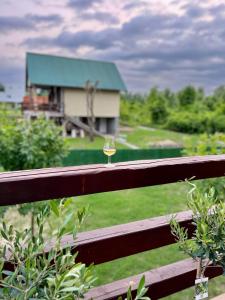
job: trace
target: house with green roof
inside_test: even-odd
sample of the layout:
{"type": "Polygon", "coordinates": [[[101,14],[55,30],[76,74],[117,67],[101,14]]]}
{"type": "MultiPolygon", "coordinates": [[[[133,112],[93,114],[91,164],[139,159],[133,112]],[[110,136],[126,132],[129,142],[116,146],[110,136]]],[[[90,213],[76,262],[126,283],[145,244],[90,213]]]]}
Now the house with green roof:
{"type": "MultiPolygon", "coordinates": [[[[77,119],[79,121],[86,123],[88,117],[86,96],[86,88],[87,82],[97,84],[97,88],[94,100],[93,110],[94,112],[96,130],[104,134],[115,134],[118,128],[119,118],[120,94],[122,91],[126,91],[126,87],[120,74],[115,64],[111,62],[107,62],[83,59],[71,58],[57,56],[32,53],[27,53],[26,58],[26,96],[24,97],[23,106],[24,116],[27,118],[34,118],[41,114],[45,114],[47,118],[53,118],[61,122],[65,122],[66,117],[77,119]]],[[[72,124],[69,125],[77,127],[72,124]]]]}

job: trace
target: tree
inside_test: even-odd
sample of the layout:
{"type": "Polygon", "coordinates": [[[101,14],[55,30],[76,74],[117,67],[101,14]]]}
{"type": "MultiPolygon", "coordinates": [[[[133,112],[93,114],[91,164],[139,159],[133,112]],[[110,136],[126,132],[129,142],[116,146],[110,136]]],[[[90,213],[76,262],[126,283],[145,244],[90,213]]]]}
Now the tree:
{"type": "MultiPolygon", "coordinates": [[[[65,152],[64,140],[61,135],[61,129],[55,125],[53,121],[49,121],[41,118],[33,121],[11,121],[9,120],[2,125],[0,129],[0,163],[4,169],[4,170],[9,171],[41,168],[57,166],[61,165],[65,152]]],[[[19,211],[22,214],[26,214],[31,211],[32,215],[31,221],[33,230],[34,215],[39,212],[39,207],[46,204],[42,203],[30,204],[25,204],[20,206],[19,211]]]]}
{"type": "Polygon", "coordinates": [[[147,101],[148,101],[149,110],[152,123],[157,124],[161,124],[165,122],[168,114],[166,106],[165,99],[162,94],[156,89],[158,88],[152,88],[151,90],[147,101]]]}
{"type": "Polygon", "coordinates": [[[88,123],[90,131],[89,133],[91,142],[94,141],[94,133],[95,125],[94,106],[94,102],[95,96],[99,82],[97,80],[94,85],[89,81],[87,81],[86,84],[85,88],[86,92],[86,96],[87,112],[88,123]]]}
{"type": "Polygon", "coordinates": [[[223,85],[220,86],[214,90],[214,94],[213,92],[214,97],[218,99],[223,99],[221,100],[225,101],[225,86],[223,85]]]}
{"type": "MultiPolygon", "coordinates": [[[[206,268],[211,265],[216,266],[221,266],[225,271],[225,205],[224,200],[219,200],[215,195],[215,191],[212,186],[207,193],[203,193],[197,189],[196,185],[191,184],[192,188],[189,193],[188,206],[192,212],[193,223],[195,226],[195,231],[191,239],[188,239],[188,232],[186,228],[181,227],[174,217],[171,221],[171,227],[172,233],[175,237],[178,243],[180,250],[187,254],[196,261],[196,279],[200,278],[204,278],[206,268]]],[[[197,299],[203,299],[202,297],[197,299]]]]}
{"type": "Polygon", "coordinates": [[[169,88],[167,88],[163,91],[163,95],[166,101],[167,105],[169,105],[170,108],[175,108],[177,104],[177,99],[176,94],[172,92],[169,88]]]}
{"type": "Polygon", "coordinates": [[[194,87],[192,86],[187,86],[178,93],[178,97],[180,105],[180,106],[185,107],[192,105],[195,101],[197,96],[197,93],[194,87]]]}

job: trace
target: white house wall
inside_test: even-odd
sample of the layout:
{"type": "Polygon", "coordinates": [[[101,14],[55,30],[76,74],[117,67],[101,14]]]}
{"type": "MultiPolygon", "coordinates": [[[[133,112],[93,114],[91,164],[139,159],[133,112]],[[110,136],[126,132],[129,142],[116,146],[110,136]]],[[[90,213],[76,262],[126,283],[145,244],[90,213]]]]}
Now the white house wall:
{"type": "MultiPolygon", "coordinates": [[[[95,117],[119,117],[120,96],[119,92],[101,91],[97,91],[94,102],[94,113],[95,117]]],[[[68,89],[64,89],[64,110],[67,115],[72,116],[87,117],[86,98],[86,94],[84,90],[68,89]]]]}

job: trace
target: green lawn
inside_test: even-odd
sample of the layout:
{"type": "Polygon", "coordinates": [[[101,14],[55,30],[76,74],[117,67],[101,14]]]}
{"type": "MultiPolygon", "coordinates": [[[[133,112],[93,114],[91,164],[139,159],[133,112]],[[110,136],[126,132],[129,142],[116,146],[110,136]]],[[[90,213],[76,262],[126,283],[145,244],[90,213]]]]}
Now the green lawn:
{"type": "MultiPolygon", "coordinates": [[[[92,142],[90,142],[89,137],[81,138],[73,138],[67,137],[66,139],[65,137],[66,145],[67,145],[69,149],[102,149],[104,144],[104,138],[99,137],[95,137],[94,141],[92,142]]],[[[119,143],[117,143],[116,146],[119,149],[127,149],[127,147],[119,143]]]]}
{"type": "Polygon", "coordinates": [[[174,141],[182,146],[185,142],[187,140],[189,140],[196,141],[198,137],[197,135],[190,135],[171,131],[159,129],[156,129],[156,128],[152,131],[151,131],[137,127],[132,129],[134,130],[133,131],[127,133],[127,141],[132,144],[134,144],[140,147],[141,148],[149,148],[149,144],[150,144],[161,141],[168,140],[174,141]]]}
{"type": "MultiPolygon", "coordinates": [[[[166,185],[137,189],[77,197],[74,205],[79,206],[89,205],[89,215],[82,230],[89,230],[133,221],[181,211],[186,209],[186,199],[185,195],[187,190],[186,184],[182,183],[166,185]]],[[[136,274],[161,266],[174,262],[186,257],[178,250],[176,244],[151,251],[116,260],[115,261],[96,266],[96,274],[98,278],[97,285],[107,283],[119,279],[136,274]]],[[[214,296],[218,294],[222,291],[225,293],[224,278],[218,278],[210,282],[210,295],[214,296]]],[[[166,298],[175,300],[192,299],[193,295],[193,288],[166,298]]]]}
{"type": "MultiPolygon", "coordinates": [[[[135,145],[141,148],[145,149],[150,147],[149,144],[154,144],[155,142],[159,142],[167,140],[170,140],[175,142],[182,146],[187,140],[192,140],[193,142],[198,139],[198,135],[190,135],[171,131],[159,129],[154,129],[153,131],[142,129],[138,127],[133,127],[129,132],[125,132],[121,130],[120,134],[125,135],[127,142],[135,145]]],[[[104,139],[100,137],[95,138],[94,142],[90,142],[88,137],[82,138],[70,138],[65,138],[67,146],[71,149],[102,149],[104,143],[104,139]]],[[[127,147],[117,142],[117,149],[127,149],[127,147]]]]}

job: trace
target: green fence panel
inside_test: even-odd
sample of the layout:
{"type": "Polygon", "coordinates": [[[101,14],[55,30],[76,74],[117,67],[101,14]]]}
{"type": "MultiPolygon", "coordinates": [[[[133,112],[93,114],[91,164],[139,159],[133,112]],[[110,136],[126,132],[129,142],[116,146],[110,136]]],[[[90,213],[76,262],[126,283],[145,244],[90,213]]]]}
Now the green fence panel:
{"type": "MultiPolygon", "coordinates": [[[[182,152],[183,148],[179,148],[163,148],[141,149],[125,149],[117,150],[116,154],[112,158],[112,162],[120,162],[138,160],[140,160],[166,158],[178,157],[182,156],[182,152]]],[[[71,166],[91,164],[106,163],[108,158],[104,155],[102,150],[79,150],[75,149],[70,151],[68,155],[63,162],[64,166],[71,166]]]]}

